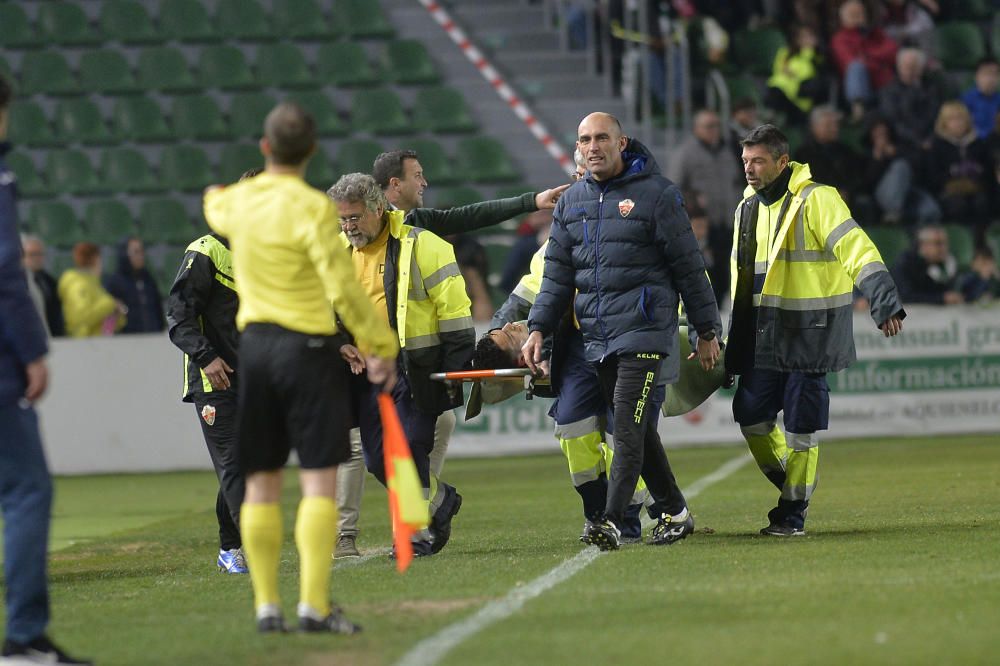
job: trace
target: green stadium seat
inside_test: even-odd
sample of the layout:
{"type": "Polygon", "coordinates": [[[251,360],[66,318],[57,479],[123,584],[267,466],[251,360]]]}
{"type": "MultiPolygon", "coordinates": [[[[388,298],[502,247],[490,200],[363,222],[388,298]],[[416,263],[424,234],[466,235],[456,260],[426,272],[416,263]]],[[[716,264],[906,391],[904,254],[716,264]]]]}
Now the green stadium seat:
{"type": "Polygon", "coordinates": [[[977,24],[965,21],[951,21],[937,25],[934,32],[937,55],[946,69],[973,69],[978,61],[986,56],[986,46],[983,32],[977,24]]]}
{"type": "Polygon", "coordinates": [[[1000,258],[1000,223],[993,223],[987,230],[985,236],[987,245],[993,253],[995,258],[1000,258]]]}
{"type": "Polygon", "coordinates": [[[335,166],[321,147],[319,147],[311,159],[307,168],[305,179],[309,184],[318,189],[325,191],[335,183],[338,177],[335,166]]]}
{"type": "Polygon", "coordinates": [[[99,21],[101,29],[108,40],[118,41],[127,44],[137,44],[158,43],[163,41],[159,33],[154,26],[150,17],[145,7],[135,0],[106,0],[102,3],[99,21]]]}
{"type": "Polygon", "coordinates": [[[16,85],[15,77],[14,77],[12,69],[7,61],[2,57],[0,57],[0,72],[12,85],[16,85]]]}
{"type": "Polygon", "coordinates": [[[58,279],[65,271],[75,267],[74,261],[70,252],[59,252],[53,254],[49,260],[50,273],[58,279]]]}
{"type": "Polygon", "coordinates": [[[746,97],[753,99],[759,106],[762,105],[762,98],[760,88],[756,82],[748,76],[744,75],[725,77],[725,79],[731,102],[746,97]]]}
{"type": "Polygon", "coordinates": [[[380,135],[399,135],[412,133],[414,129],[404,110],[402,102],[395,92],[386,88],[370,90],[359,90],[354,93],[352,104],[352,127],[380,135]]]}
{"type": "Polygon", "coordinates": [[[81,142],[85,144],[106,144],[115,141],[104,120],[97,106],[87,97],[60,100],[55,109],[54,122],[56,129],[56,133],[64,143],[81,142]]]}
{"type": "Polygon", "coordinates": [[[139,85],[146,90],[154,90],[169,93],[180,93],[201,90],[194,77],[184,56],[180,50],[172,47],[151,47],[143,50],[140,54],[137,66],[139,85]]]}
{"type": "Polygon", "coordinates": [[[113,126],[115,132],[121,139],[143,143],[173,140],[174,136],[167,124],[163,113],[158,104],[150,96],[121,98],[116,101],[112,112],[113,126]]]}
{"type": "Polygon", "coordinates": [[[84,45],[100,43],[102,37],[100,31],[92,27],[87,17],[79,3],[54,1],[41,3],[38,7],[37,24],[42,40],[49,44],[72,45],[84,45]]]}
{"type": "Polygon", "coordinates": [[[378,3],[373,3],[368,0],[338,0],[334,8],[333,13],[342,19],[341,23],[349,36],[357,38],[390,38],[394,36],[395,32],[378,3]]]}
{"type": "Polygon", "coordinates": [[[120,201],[112,200],[103,200],[90,203],[85,207],[84,222],[89,240],[100,245],[117,245],[126,237],[136,235],[136,229],[132,216],[127,206],[120,201]]]}
{"type": "Polygon", "coordinates": [[[215,14],[215,23],[220,33],[228,37],[243,41],[266,41],[274,39],[271,21],[259,3],[255,0],[220,0],[217,6],[215,14]]]}
{"type": "Polygon", "coordinates": [[[863,228],[865,232],[876,246],[886,266],[891,269],[901,253],[908,249],[912,244],[912,240],[905,230],[896,227],[876,226],[863,228]]]}
{"type": "Polygon", "coordinates": [[[256,139],[262,136],[264,120],[269,112],[278,104],[272,96],[265,93],[239,93],[233,95],[230,102],[229,113],[231,135],[237,138],[252,138],[256,139]]]}
{"type": "Polygon", "coordinates": [[[971,263],[975,248],[975,242],[973,234],[968,227],[956,224],[947,224],[944,225],[948,238],[950,253],[954,256],[960,267],[964,268],[968,267],[971,263]]]}
{"type": "Polygon", "coordinates": [[[337,156],[337,161],[340,166],[341,173],[351,173],[356,172],[370,174],[375,158],[386,150],[378,141],[367,139],[347,139],[340,144],[337,156]]]}
{"type": "Polygon", "coordinates": [[[954,19],[973,21],[980,21],[993,18],[993,9],[989,0],[963,0],[960,2],[955,2],[950,5],[949,16],[954,19]]]}
{"type": "Polygon", "coordinates": [[[475,188],[468,186],[458,186],[449,188],[431,189],[427,190],[430,196],[425,196],[425,205],[431,205],[436,208],[440,208],[445,209],[457,206],[462,206],[483,201],[484,199],[481,193],[475,188]],[[432,205],[428,200],[432,200],[432,205]]]}
{"type": "Polygon", "coordinates": [[[242,51],[237,47],[225,45],[211,45],[203,48],[198,61],[199,77],[200,84],[205,87],[214,87],[226,90],[236,90],[256,87],[256,83],[242,51]]]}
{"type": "Polygon", "coordinates": [[[80,195],[92,194],[106,191],[100,181],[87,155],[79,150],[63,149],[48,152],[45,171],[48,182],[54,191],[80,195]]]}
{"type": "Polygon", "coordinates": [[[214,100],[206,95],[194,94],[174,97],[171,114],[172,125],[176,137],[181,138],[205,140],[222,140],[232,137],[222,113],[214,100]]]}
{"type": "Polygon", "coordinates": [[[364,48],[356,42],[335,42],[321,45],[317,54],[317,75],[318,79],[328,84],[342,87],[372,85],[378,83],[381,79],[378,73],[369,61],[364,48]]]}
{"type": "Polygon", "coordinates": [[[165,189],[165,185],[155,178],[147,161],[141,152],[131,148],[123,147],[117,147],[105,151],[102,157],[101,166],[102,179],[110,191],[134,193],[157,192],[165,189]]]}
{"type": "Polygon", "coordinates": [[[739,70],[760,76],[767,76],[771,74],[776,54],[780,48],[786,45],[784,34],[778,28],[762,28],[754,30],[740,30],[733,35],[731,55],[731,60],[735,63],[739,70]]]}
{"type": "Polygon", "coordinates": [[[520,179],[520,174],[513,164],[502,143],[494,139],[486,137],[470,137],[459,140],[457,150],[457,160],[459,169],[469,179],[476,182],[501,182],[514,181],[520,179]]]}
{"type": "Polygon", "coordinates": [[[459,132],[470,132],[477,129],[477,123],[472,117],[461,93],[455,89],[444,86],[421,88],[416,95],[413,112],[414,116],[414,123],[418,128],[438,133],[459,132]]]}
{"type": "Polygon", "coordinates": [[[189,243],[197,238],[197,234],[182,203],[175,199],[167,198],[146,199],[141,205],[139,213],[140,235],[148,243],[158,244],[163,243],[179,245],[189,243]]]}
{"type": "Polygon", "coordinates": [[[93,92],[105,94],[117,94],[138,92],[139,88],[127,62],[120,52],[107,49],[88,52],[81,57],[79,71],[80,84],[82,89],[88,92],[93,92]]]}
{"type": "Polygon", "coordinates": [[[31,146],[49,146],[60,145],[61,142],[52,130],[49,121],[40,105],[30,101],[15,99],[9,110],[9,132],[12,139],[20,144],[31,146]]]}
{"type": "Polygon", "coordinates": [[[320,136],[344,136],[349,132],[346,124],[340,117],[339,113],[326,94],[321,91],[304,91],[292,93],[291,98],[300,104],[313,115],[316,122],[317,131],[320,136]]]}
{"type": "Polygon", "coordinates": [[[424,84],[437,83],[441,78],[440,73],[423,43],[417,40],[408,39],[391,41],[386,44],[383,57],[383,69],[391,80],[400,84],[424,84]]]}
{"type": "Polygon", "coordinates": [[[159,12],[159,21],[160,29],[164,37],[185,42],[212,42],[219,41],[220,37],[204,6],[200,0],[163,0],[160,5],[159,12]]]}
{"type": "Polygon", "coordinates": [[[315,87],[316,82],[308,65],[302,53],[294,44],[287,43],[261,45],[258,49],[255,60],[258,80],[262,85],[283,88],[308,88],[315,87]]]}
{"type": "Polygon", "coordinates": [[[21,92],[25,95],[40,94],[57,95],[71,95],[79,93],[79,86],[64,56],[55,51],[45,50],[45,51],[25,53],[21,65],[21,92]]]}
{"type": "Polygon", "coordinates": [[[486,254],[489,267],[489,281],[493,282],[494,279],[499,280],[511,249],[511,243],[500,240],[489,242],[483,239],[482,244],[486,254]]]}
{"type": "Polygon", "coordinates": [[[166,187],[186,191],[199,191],[216,182],[212,167],[204,151],[196,146],[183,144],[175,144],[166,147],[161,154],[160,165],[160,176],[166,187]]]}
{"type": "Polygon", "coordinates": [[[46,197],[52,195],[52,190],[40,175],[31,158],[21,153],[13,153],[6,156],[7,165],[17,178],[18,190],[19,194],[26,198],[46,197]]]}
{"type": "Polygon", "coordinates": [[[285,0],[274,4],[273,18],[278,32],[287,39],[296,40],[327,40],[337,37],[330,29],[321,9],[315,0],[285,0]]]}
{"type": "Polygon", "coordinates": [[[455,172],[451,159],[446,153],[441,144],[436,141],[427,139],[408,140],[401,144],[401,148],[415,150],[418,155],[418,159],[423,169],[424,176],[431,187],[453,185],[462,181],[462,177],[455,172]]]}
{"type": "Polygon", "coordinates": [[[48,245],[62,249],[71,247],[76,243],[84,239],[83,231],[76,218],[71,207],[67,203],[52,201],[36,202],[31,208],[28,219],[30,228],[36,233],[41,236],[48,245]]]}
{"type": "Polygon", "coordinates": [[[990,44],[993,55],[1000,54],[1000,21],[994,21],[990,35],[990,44]]]}
{"type": "Polygon", "coordinates": [[[11,2],[2,2],[0,6],[0,49],[17,48],[27,48],[41,45],[42,41],[37,35],[33,26],[24,11],[18,4],[11,2]]]}
{"type": "Polygon", "coordinates": [[[219,182],[224,183],[236,182],[245,171],[254,168],[264,168],[264,158],[257,144],[247,143],[226,144],[221,151],[219,170],[219,182]]]}

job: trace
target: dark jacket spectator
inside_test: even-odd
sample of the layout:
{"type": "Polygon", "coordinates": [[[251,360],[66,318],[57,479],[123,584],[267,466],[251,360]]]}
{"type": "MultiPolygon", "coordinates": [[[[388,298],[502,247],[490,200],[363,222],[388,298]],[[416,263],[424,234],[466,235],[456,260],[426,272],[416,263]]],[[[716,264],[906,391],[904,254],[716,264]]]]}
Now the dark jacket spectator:
{"type": "Polygon", "coordinates": [[[975,85],[963,94],[962,100],[970,111],[978,137],[985,138],[993,131],[996,117],[1000,110],[1000,64],[994,59],[988,58],[981,61],[977,66],[975,77],[975,85]]]}
{"type": "Polygon", "coordinates": [[[127,323],[120,333],[127,334],[136,333],[157,332],[165,329],[165,317],[161,296],[155,281],[145,264],[145,251],[141,240],[135,237],[129,237],[122,242],[119,248],[117,272],[105,276],[103,283],[108,292],[127,307],[128,314],[127,323]]]}
{"type": "Polygon", "coordinates": [[[795,152],[793,158],[798,162],[809,164],[812,176],[815,181],[830,185],[838,189],[849,205],[862,188],[862,157],[852,148],[840,139],[840,113],[832,107],[824,105],[815,108],[810,115],[810,134],[795,152]]]}
{"type": "Polygon", "coordinates": [[[33,236],[28,236],[23,239],[24,263],[29,275],[42,297],[44,315],[51,337],[61,337],[65,335],[65,326],[62,306],[59,296],[56,278],[46,271],[44,267],[45,257],[45,246],[40,238],[33,236]]]}
{"type": "Polygon", "coordinates": [[[926,74],[926,55],[917,49],[903,48],[897,53],[897,74],[891,83],[879,92],[879,109],[882,115],[891,120],[898,136],[918,146],[923,145],[932,135],[938,110],[944,100],[944,94],[937,79],[926,74]]]}
{"type": "Polygon", "coordinates": [[[885,0],[881,5],[881,25],[889,36],[900,45],[913,46],[932,56],[934,52],[934,17],[940,10],[936,0],[885,0]]]}
{"type": "Polygon", "coordinates": [[[947,234],[941,226],[931,225],[919,229],[915,247],[902,253],[898,258],[892,269],[892,275],[897,285],[902,299],[909,303],[940,304],[958,304],[964,302],[963,296],[956,288],[956,280],[958,272],[957,262],[949,251],[947,234]]]}
{"type": "Polygon", "coordinates": [[[971,264],[970,269],[959,276],[957,283],[958,288],[966,302],[988,302],[1000,298],[1000,271],[993,253],[988,247],[984,246],[976,249],[971,264]]]}
{"type": "Polygon", "coordinates": [[[864,165],[863,188],[866,194],[879,205],[882,215],[882,220],[888,223],[915,222],[921,225],[941,221],[941,211],[936,201],[925,191],[918,186],[921,166],[921,153],[918,147],[897,136],[891,123],[881,116],[872,115],[867,122],[865,141],[867,152],[863,161],[864,165]]]}

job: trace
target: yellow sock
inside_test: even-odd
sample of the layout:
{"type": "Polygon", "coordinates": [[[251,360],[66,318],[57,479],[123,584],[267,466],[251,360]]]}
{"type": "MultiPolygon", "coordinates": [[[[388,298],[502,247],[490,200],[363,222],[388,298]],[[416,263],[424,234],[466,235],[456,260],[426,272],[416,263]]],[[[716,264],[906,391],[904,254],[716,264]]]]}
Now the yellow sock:
{"type": "Polygon", "coordinates": [[[255,609],[267,604],[279,605],[280,601],[278,589],[278,571],[282,539],[282,521],[279,503],[266,503],[250,504],[244,503],[241,508],[240,521],[240,530],[255,597],[255,609]]]}
{"type": "Polygon", "coordinates": [[[300,559],[300,603],[306,605],[325,616],[330,612],[329,601],[330,597],[329,584],[331,561],[336,536],[337,508],[333,500],[326,497],[313,496],[303,498],[299,506],[295,528],[295,537],[300,559]]]}

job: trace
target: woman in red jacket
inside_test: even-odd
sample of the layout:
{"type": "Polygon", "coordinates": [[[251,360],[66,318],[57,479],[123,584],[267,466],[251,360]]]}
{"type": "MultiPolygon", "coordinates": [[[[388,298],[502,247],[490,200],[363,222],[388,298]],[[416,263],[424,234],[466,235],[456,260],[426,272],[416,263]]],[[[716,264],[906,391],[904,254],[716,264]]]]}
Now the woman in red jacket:
{"type": "Polygon", "coordinates": [[[872,99],[875,91],[888,84],[893,78],[897,45],[880,27],[870,27],[864,4],[859,0],[849,0],[841,6],[839,13],[841,28],[832,36],[831,45],[833,57],[843,80],[844,94],[852,109],[852,117],[856,122],[863,116],[866,104],[872,99]]]}

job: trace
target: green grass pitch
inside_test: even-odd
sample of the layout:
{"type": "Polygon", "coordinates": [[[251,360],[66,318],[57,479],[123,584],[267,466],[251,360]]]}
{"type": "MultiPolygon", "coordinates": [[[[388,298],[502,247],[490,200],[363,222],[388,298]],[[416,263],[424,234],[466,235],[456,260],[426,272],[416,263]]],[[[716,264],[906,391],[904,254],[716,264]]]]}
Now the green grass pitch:
{"type": "MultiPolygon", "coordinates": [[[[1000,435],[855,441],[825,443],[820,456],[820,479],[804,538],[777,540],[756,535],[777,495],[751,463],[705,489],[691,501],[698,533],[673,547],[630,546],[598,557],[586,568],[455,647],[439,663],[452,665],[615,664],[996,664],[1000,656],[1000,435]]],[[[449,461],[445,475],[466,497],[449,545],[439,556],[417,561],[401,577],[385,554],[389,533],[384,490],[368,478],[359,546],[376,556],[356,564],[334,567],[331,594],[366,631],[358,637],[258,636],[253,627],[250,578],[216,573],[215,477],[202,473],[79,477],[58,479],[50,573],[53,602],[52,636],[75,653],[92,656],[101,664],[393,665],[420,642],[579,554],[582,515],[561,456],[449,461]]],[[[688,486],[744,452],[742,446],[669,451],[681,486],[688,486]]],[[[292,616],[297,598],[297,557],[291,535],[297,487],[287,487],[281,586],[286,613],[292,616]]]]}

